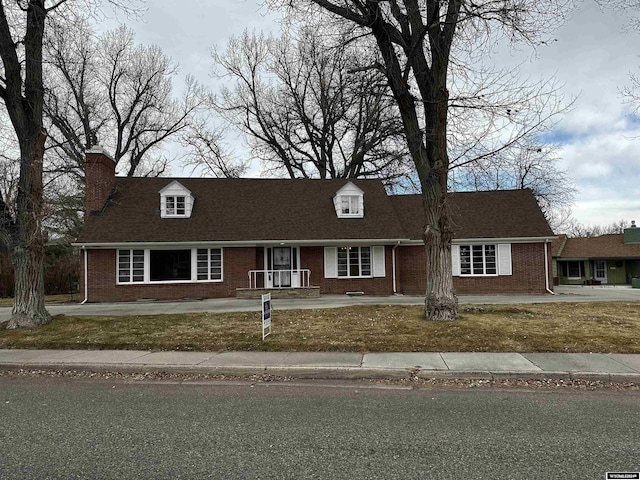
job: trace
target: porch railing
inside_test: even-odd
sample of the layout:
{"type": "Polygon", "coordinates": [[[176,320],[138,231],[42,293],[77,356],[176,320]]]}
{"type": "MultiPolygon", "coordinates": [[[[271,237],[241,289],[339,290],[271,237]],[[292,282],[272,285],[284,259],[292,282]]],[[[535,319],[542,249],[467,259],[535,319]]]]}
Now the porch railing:
{"type": "Polygon", "coordinates": [[[311,271],[308,269],[295,269],[290,270],[251,270],[248,272],[249,282],[249,288],[308,288],[310,285],[310,275],[311,271]]]}

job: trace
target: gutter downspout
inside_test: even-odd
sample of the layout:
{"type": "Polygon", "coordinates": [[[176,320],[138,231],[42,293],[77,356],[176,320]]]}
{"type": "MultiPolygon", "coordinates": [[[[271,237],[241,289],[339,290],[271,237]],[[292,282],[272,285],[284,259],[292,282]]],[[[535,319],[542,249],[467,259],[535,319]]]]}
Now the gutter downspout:
{"type": "Polygon", "coordinates": [[[550,290],[549,279],[548,258],[548,250],[547,246],[549,245],[549,241],[548,240],[544,242],[545,262],[545,288],[547,292],[553,295],[555,295],[554,291],[550,290]]]}
{"type": "Polygon", "coordinates": [[[84,251],[84,288],[85,296],[84,300],[80,303],[81,305],[85,304],[88,300],[88,252],[85,246],[82,246],[82,250],[84,251]]]}
{"type": "Polygon", "coordinates": [[[392,252],[392,276],[393,288],[393,292],[394,296],[397,292],[396,277],[396,250],[400,244],[399,240],[396,245],[393,247],[392,252]]]}

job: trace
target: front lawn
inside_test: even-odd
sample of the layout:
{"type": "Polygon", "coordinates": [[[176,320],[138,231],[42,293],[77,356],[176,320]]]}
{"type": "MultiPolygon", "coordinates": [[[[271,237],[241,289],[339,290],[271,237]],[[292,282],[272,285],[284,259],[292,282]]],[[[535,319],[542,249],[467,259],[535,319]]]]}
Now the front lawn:
{"type": "MultiPolygon", "coordinates": [[[[50,304],[77,303],[82,300],[79,293],[69,294],[45,295],[45,304],[50,304]]],[[[12,307],[14,300],[12,297],[2,297],[0,300],[0,307],[12,307]]]]}
{"type": "Polygon", "coordinates": [[[418,306],[361,306],[316,310],[277,310],[273,312],[273,334],[262,343],[260,314],[256,312],[238,313],[198,313],[177,315],[81,317],[58,316],[48,325],[36,330],[6,330],[0,326],[0,348],[187,350],[214,351],[235,350],[274,351],[409,352],[414,351],[543,352],[573,352],[640,353],[640,302],[611,302],[607,303],[566,303],[507,305],[461,305],[461,317],[458,321],[443,323],[426,322],[422,318],[422,308],[418,306]]]}

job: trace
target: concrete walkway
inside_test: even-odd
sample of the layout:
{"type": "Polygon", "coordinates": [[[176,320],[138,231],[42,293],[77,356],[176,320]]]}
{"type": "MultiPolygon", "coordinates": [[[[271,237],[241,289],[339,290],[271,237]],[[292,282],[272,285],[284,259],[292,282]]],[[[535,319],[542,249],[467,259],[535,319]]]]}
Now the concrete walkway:
{"type": "Polygon", "coordinates": [[[299,352],[180,352],[48,350],[12,350],[0,350],[0,370],[30,369],[136,373],[157,372],[243,376],[264,374],[303,378],[348,379],[409,378],[413,375],[423,378],[448,378],[501,380],[520,378],[530,380],[582,380],[640,384],[640,355],[601,354],[529,353],[365,353],[299,352]]]}
{"type": "MultiPolygon", "coordinates": [[[[197,301],[167,302],[153,301],[144,301],[123,303],[51,304],[46,307],[52,315],[146,315],[212,312],[257,311],[261,309],[260,300],[242,300],[234,298],[222,298],[197,301]]],[[[640,289],[633,289],[629,286],[558,286],[555,295],[459,295],[459,304],[505,304],[528,303],[578,302],[613,301],[640,301],[640,289]]],[[[355,305],[420,305],[424,303],[424,296],[367,296],[323,295],[319,298],[311,299],[273,299],[272,304],[273,309],[305,309],[334,308],[355,305]]],[[[0,307],[0,322],[10,320],[12,307],[0,307]]]]}

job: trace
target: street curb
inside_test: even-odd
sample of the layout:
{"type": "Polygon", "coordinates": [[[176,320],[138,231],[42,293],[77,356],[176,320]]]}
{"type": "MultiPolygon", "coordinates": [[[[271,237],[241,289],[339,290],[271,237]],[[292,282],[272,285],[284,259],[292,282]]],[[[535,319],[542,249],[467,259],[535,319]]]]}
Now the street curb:
{"type": "Polygon", "coordinates": [[[491,372],[485,371],[462,371],[440,370],[420,370],[415,373],[416,378],[427,380],[438,380],[442,379],[449,380],[457,379],[466,380],[492,380],[491,372]]]}
{"type": "Polygon", "coordinates": [[[276,377],[289,377],[301,379],[348,380],[407,380],[414,378],[425,380],[448,380],[527,381],[549,381],[568,382],[577,381],[631,384],[640,385],[640,373],[557,372],[531,371],[502,371],[498,372],[484,371],[425,370],[388,368],[283,366],[229,366],[122,364],[42,363],[0,363],[0,371],[12,371],[29,370],[133,374],[162,373],[192,375],[211,375],[245,377],[270,375],[276,377]]]}

